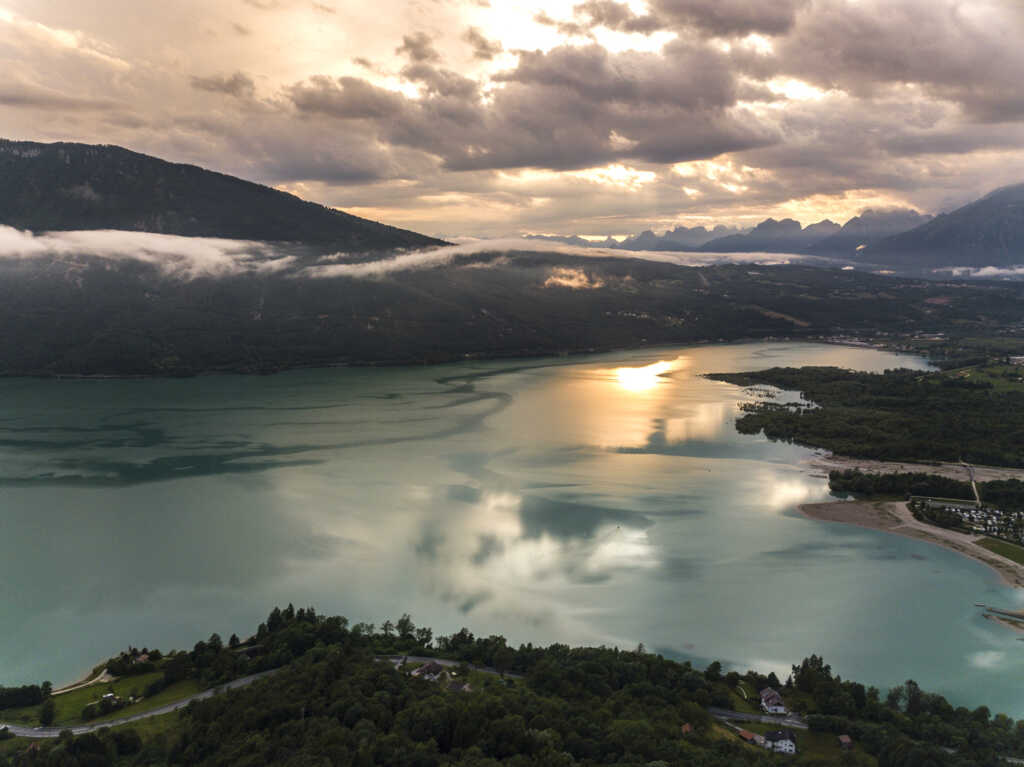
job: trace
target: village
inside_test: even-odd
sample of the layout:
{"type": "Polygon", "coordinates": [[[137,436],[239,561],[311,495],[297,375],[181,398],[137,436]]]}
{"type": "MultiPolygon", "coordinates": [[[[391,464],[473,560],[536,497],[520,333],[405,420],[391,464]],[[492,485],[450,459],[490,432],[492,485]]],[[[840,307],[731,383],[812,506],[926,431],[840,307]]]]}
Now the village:
{"type": "MultiPolygon", "coordinates": [[[[780,754],[793,755],[798,753],[798,736],[793,728],[806,729],[807,725],[790,711],[778,690],[768,687],[758,693],[761,715],[735,712],[728,712],[718,709],[713,709],[713,715],[733,730],[740,739],[750,745],[780,754]]],[[[854,741],[849,735],[844,734],[837,737],[839,749],[843,751],[852,750],[854,741]]]]}
{"type": "Polygon", "coordinates": [[[919,497],[910,498],[909,507],[915,517],[941,527],[960,528],[969,532],[1001,539],[1024,545],[1024,513],[1016,511],[1006,511],[990,507],[975,501],[919,497]]]}

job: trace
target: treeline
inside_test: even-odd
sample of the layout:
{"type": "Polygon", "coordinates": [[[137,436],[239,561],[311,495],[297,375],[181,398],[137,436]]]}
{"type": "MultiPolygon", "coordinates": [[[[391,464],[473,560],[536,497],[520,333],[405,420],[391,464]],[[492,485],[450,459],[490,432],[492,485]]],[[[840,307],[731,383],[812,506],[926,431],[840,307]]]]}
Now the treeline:
{"type": "Polygon", "coordinates": [[[123,652],[119,655],[108,660],[105,667],[109,673],[116,677],[140,675],[150,673],[157,669],[157,665],[163,657],[161,652],[157,649],[150,650],[146,647],[141,650],[130,647],[128,651],[123,652]]]}
{"type": "Polygon", "coordinates": [[[812,656],[794,668],[788,686],[808,696],[808,723],[812,730],[849,735],[869,752],[877,756],[879,767],[910,767],[914,765],[950,765],[955,764],[992,765],[1005,764],[1001,757],[1019,752],[1024,746],[1024,721],[1016,722],[1002,714],[992,715],[987,707],[981,706],[973,710],[952,706],[943,696],[925,692],[912,680],[889,689],[883,697],[877,689],[842,679],[831,673],[831,669],[820,657],[812,656]]]}
{"type": "Polygon", "coordinates": [[[0,709],[15,708],[40,704],[50,693],[50,683],[45,681],[42,685],[28,685],[16,687],[0,687],[0,709]]]}
{"type": "MultiPolygon", "coordinates": [[[[834,470],[829,472],[829,487],[832,492],[843,492],[866,496],[881,495],[892,495],[907,496],[914,495],[944,498],[973,500],[974,496],[970,483],[933,474],[921,473],[868,473],[852,469],[848,470],[834,470]]],[[[980,497],[985,505],[1005,511],[1014,512],[1024,511],[1024,481],[1013,479],[976,482],[980,497]]]]}
{"type": "Polygon", "coordinates": [[[979,483],[979,494],[985,504],[1007,511],[1024,512],[1024,481],[1013,479],[979,483]]]}
{"type": "Polygon", "coordinates": [[[997,391],[987,383],[910,370],[888,370],[881,374],[854,372],[833,367],[808,367],[800,368],[773,368],[761,371],[732,374],[715,374],[708,377],[742,386],[767,385],[800,392],[804,400],[796,403],[750,402],[742,406],[744,413],[736,422],[737,431],[748,434],[763,433],[769,438],[830,450],[836,454],[882,460],[964,461],[986,465],[1024,467],[1024,393],[1017,391],[997,391]]]}
{"type": "MultiPolygon", "coordinates": [[[[409,765],[413,767],[461,767],[611,765],[697,765],[708,767],[777,765],[779,757],[742,744],[716,726],[707,706],[728,707],[741,680],[748,688],[779,687],[790,706],[807,713],[813,730],[850,733],[880,767],[1000,765],[1000,755],[1024,753],[1024,726],[986,709],[953,708],[943,697],[922,692],[912,681],[885,692],[840,678],[816,655],[795,666],[784,684],[773,675],[725,673],[717,661],[701,670],[642,649],[511,646],[500,636],[476,637],[467,630],[435,638],[407,616],[376,626],[289,608],[274,611],[252,640],[232,648],[206,640],[189,653],[170,654],[197,672],[217,665],[227,652],[265,651],[248,663],[258,665],[288,657],[286,668],[249,686],[188,705],[174,731],[145,738],[124,729],[74,737],[68,732],[55,742],[41,742],[0,765],[77,767],[115,765],[409,765]],[[470,693],[409,676],[381,656],[395,650],[445,654],[451,658],[520,670],[522,678],[474,674],[470,693]]],[[[860,750],[831,758],[805,753],[785,763],[799,765],[869,765],[875,762],[860,750]]],[[[462,680],[471,669],[465,664],[455,670],[462,680]]]]}
{"type": "Polygon", "coordinates": [[[937,475],[922,473],[887,473],[881,474],[867,473],[856,470],[834,470],[829,472],[829,487],[832,492],[844,492],[867,496],[880,495],[894,495],[903,496],[916,495],[957,499],[973,500],[973,493],[969,483],[937,475]]]}

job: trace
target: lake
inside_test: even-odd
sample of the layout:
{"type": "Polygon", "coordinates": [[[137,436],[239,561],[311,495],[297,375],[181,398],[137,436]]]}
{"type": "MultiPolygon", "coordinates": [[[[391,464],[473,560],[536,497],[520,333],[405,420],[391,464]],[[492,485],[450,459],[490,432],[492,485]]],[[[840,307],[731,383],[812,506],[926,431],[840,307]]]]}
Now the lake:
{"type": "Polygon", "coordinates": [[[911,679],[959,704],[1024,716],[1024,646],[1011,631],[984,620],[974,602],[1020,607],[1021,599],[980,564],[924,542],[802,518],[795,505],[827,498],[827,480],[807,465],[814,451],[735,433],[734,422],[744,390],[699,375],[783,365],[835,365],[862,370],[928,366],[923,359],[858,348],[795,342],[654,349],[556,360],[489,361],[417,368],[300,370],[268,377],[220,376],[164,380],[0,380],[0,683],[68,682],[127,645],[185,649],[212,633],[249,635],[275,604],[314,605],[321,612],[379,624],[407,612],[439,633],[505,634],[511,642],[644,646],[672,657],[785,674],[805,656],[818,652],[842,676],[885,688],[911,679]]]}

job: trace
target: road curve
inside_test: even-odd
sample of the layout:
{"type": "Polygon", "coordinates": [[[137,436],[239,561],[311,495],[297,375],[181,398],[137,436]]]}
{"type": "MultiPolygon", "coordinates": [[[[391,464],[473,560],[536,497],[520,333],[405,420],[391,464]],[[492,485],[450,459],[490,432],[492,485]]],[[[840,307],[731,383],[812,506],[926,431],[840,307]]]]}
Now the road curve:
{"type": "Polygon", "coordinates": [[[185,707],[194,701],[207,699],[226,690],[241,688],[277,672],[282,669],[273,669],[233,680],[222,685],[208,689],[183,699],[146,712],[93,724],[70,727],[27,727],[0,722],[0,730],[6,728],[15,736],[35,739],[56,738],[65,730],[70,730],[71,734],[78,735],[94,732],[107,727],[114,727],[173,712],[185,707]]]}
{"type": "Polygon", "coordinates": [[[719,719],[742,721],[753,721],[779,725],[799,729],[808,729],[807,723],[793,713],[783,716],[773,716],[761,714],[751,714],[724,709],[712,707],[707,710],[711,715],[719,719]]]}

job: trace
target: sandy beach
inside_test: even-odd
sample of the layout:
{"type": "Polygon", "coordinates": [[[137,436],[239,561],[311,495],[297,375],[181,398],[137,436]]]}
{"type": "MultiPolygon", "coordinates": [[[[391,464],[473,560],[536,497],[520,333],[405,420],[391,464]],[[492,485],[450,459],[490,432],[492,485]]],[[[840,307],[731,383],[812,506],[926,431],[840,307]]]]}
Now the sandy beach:
{"type": "Polygon", "coordinates": [[[915,520],[905,502],[838,501],[834,502],[801,505],[798,509],[811,519],[855,525],[919,539],[950,549],[984,564],[994,570],[1005,584],[1017,588],[1024,588],[1024,566],[996,554],[976,544],[977,536],[932,526],[915,520]]]}
{"type": "MultiPolygon", "coordinates": [[[[850,470],[855,469],[865,473],[881,474],[886,473],[927,473],[964,481],[970,481],[969,470],[963,465],[955,463],[926,463],[892,462],[862,459],[827,454],[812,458],[806,464],[813,470],[818,470],[825,474],[833,470],[850,470]]],[[[973,465],[975,481],[981,482],[1010,479],[1024,480],[1024,469],[995,467],[973,465]]]]}

